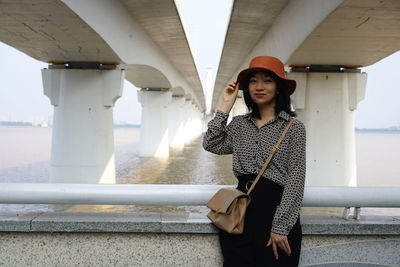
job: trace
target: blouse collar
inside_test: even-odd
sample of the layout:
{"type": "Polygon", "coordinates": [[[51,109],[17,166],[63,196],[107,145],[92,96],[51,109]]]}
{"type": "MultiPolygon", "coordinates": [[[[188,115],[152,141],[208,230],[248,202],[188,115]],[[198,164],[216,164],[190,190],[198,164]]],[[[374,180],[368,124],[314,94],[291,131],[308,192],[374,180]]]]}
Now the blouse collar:
{"type": "MultiPolygon", "coordinates": [[[[280,117],[286,120],[286,121],[290,121],[290,119],[291,119],[289,114],[286,111],[282,110],[281,110],[278,115],[277,117],[280,117]]],[[[251,113],[248,113],[244,115],[246,118],[251,119],[251,113]]]]}

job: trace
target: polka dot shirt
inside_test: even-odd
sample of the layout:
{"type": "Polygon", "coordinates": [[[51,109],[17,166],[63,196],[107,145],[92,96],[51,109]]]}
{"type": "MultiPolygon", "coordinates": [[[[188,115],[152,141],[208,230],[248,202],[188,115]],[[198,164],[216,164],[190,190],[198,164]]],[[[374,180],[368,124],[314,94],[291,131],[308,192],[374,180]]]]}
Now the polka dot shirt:
{"type": "MultiPolygon", "coordinates": [[[[203,139],[203,146],[205,150],[217,154],[233,154],[232,162],[234,176],[239,176],[249,174],[258,174],[274,146],[292,117],[286,112],[282,110],[276,117],[259,128],[258,127],[255,119],[248,114],[233,117],[232,121],[227,125],[228,114],[218,110],[215,116],[208,124],[208,128],[203,139]]],[[[280,203],[277,207],[272,224],[271,231],[278,234],[287,235],[297,220],[300,210],[304,192],[306,165],[306,133],[304,124],[300,121],[296,119],[289,129],[278,150],[275,154],[262,176],[273,181],[284,187],[282,198],[280,203]]]]}

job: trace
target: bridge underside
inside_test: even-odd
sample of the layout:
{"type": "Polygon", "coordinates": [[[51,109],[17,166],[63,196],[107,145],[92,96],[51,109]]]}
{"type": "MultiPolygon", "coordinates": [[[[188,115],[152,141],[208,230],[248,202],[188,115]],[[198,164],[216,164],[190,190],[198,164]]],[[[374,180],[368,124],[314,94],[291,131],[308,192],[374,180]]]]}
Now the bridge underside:
{"type": "Polygon", "coordinates": [[[292,66],[298,66],[315,64],[322,65],[338,65],[356,68],[371,65],[399,50],[400,46],[400,1],[394,0],[385,1],[371,0],[346,0],[340,5],[330,14],[326,18],[304,41],[294,52],[290,57],[286,64],[292,66]]]}
{"type": "Polygon", "coordinates": [[[64,0],[22,1],[0,1],[0,41],[1,41],[38,60],[52,64],[62,64],[72,62],[97,62],[105,64],[115,65],[128,70],[125,78],[137,87],[164,88],[171,89],[174,95],[185,95],[194,102],[199,109],[205,110],[205,103],[203,90],[180,17],[174,1],[165,1],[159,0],[146,2],[134,0],[108,1],[91,1],[79,2],[64,0]]]}
{"type": "MultiPolygon", "coordinates": [[[[301,121],[305,124],[307,132],[307,174],[306,185],[355,186],[357,182],[355,158],[354,111],[360,101],[364,99],[366,86],[367,74],[360,72],[359,67],[370,65],[395,52],[400,49],[400,0],[338,0],[322,1],[316,0],[300,1],[296,0],[264,1],[254,1],[238,0],[234,2],[229,26],[227,32],[214,89],[211,110],[217,110],[220,106],[222,92],[228,83],[236,80],[237,74],[248,66],[251,59],[256,56],[267,55],[278,57],[285,65],[289,77],[296,80],[297,84],[295,94],[291,95],[292,103],[301,121]],[[327,172],[329,177],[322,178],[327,172]]],[[[232,113],[237,116],[236,110],[248,112],[242,101],[237,100],[232,113]]]]}
{"type": "Polygon", "coordinates": [[[272,55],[281,59],[287,66],[336,65],[354,68],[370,65],[386,57],[400,49],[400,1],[394,0],[371,0],[291,1],[284,0],[276,1],[252,1],[251,7],[248,0],[236,0],[233,6],[230,23],[227,32],[215,85],[212,103],[212,110],[218,108],[221,94],[227,83],[234,80],[241,69],[247,68],[251,58],[261,55],[272,55]]]}

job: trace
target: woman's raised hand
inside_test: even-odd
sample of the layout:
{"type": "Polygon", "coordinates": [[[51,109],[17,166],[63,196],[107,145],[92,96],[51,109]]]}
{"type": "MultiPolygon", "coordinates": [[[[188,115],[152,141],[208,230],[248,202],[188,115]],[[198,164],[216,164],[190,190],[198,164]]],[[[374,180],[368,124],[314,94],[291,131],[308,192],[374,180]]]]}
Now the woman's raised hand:
{"type": "Polygon", "coordinates": [[[238,94],[239,83],[233,82],[231,83],[229,83],[223,92],[223,99],[222,104],[220,110],[225,113],[229,114],[229,113],[233,106],[235,102],[236,98],[238,94]]]}

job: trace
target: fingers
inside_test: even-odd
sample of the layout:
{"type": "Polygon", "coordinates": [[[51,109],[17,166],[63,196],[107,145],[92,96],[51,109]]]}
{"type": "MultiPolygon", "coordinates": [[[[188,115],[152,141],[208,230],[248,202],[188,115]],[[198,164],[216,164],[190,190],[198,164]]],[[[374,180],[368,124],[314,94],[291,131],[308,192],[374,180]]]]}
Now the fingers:
{"type": "Polygon", "coordinates": [[[283,250],[289,257],[290,255],[290,248],[288,244],[284,242],[279,242],[278,244],[279,248],[283,250]]]}
{"type": "Polygon", "coordinates": [[[273,253],[274,253],[276,259],[278,260],[278,254],[277,247],[275,242],[273,242],[272,245],[273,249],[273,253]]]}
{"type": "Polygon", "coordinates": [[[235,82],[231,82],[233,83],[229,83],[227,86],[227,90],[228,89],[233,91],[237,89],[237,83],[235,82]]]}
{"type": "Polygon", "coordinates": [[[284,241],[286,242],[284,242],[288,256],[290,256],[291,252],[290,246],[288,242],[287,237],[284,241]]]}
{"type": "Polygon", "coordinates": [[[282,249],[289,257],[291,253],[291,250],[287,240],[287,238],[282,239],[281,241],[277,242],[278,245],[280,249],[282,249]]]}
{"type": "Polygon", "coordinates": [[[275,257],[278,261],[278,251],[277,247],[278,247],[282,250],[283,250],[289,257],[291,253],[291,249],[288,241],[287,236],[279,236],[282,238],[277,238],[276,239],[277,235],[272,234],[268,242],[267,247],[272,244],[273,252],[275,256],[275,257]]]}

